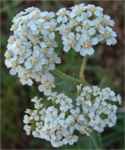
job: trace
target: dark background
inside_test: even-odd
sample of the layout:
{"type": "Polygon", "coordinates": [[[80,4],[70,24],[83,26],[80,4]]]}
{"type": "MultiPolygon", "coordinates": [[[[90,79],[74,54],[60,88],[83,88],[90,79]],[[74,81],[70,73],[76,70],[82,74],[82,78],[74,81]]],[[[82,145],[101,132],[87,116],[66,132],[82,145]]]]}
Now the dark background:
{"type": "MultiPolygon", "coordinates": [[[[26,136],[23,130],[23,126],[22,119],[24,114],[24,110],[30,105],[30,98],[38,94],[37,88],[35,87],[22,86],[17,77],[10,76],[4,64],[4,53],[6,49],[7,41],[10,34],[9,30],[11,25],[11,21],[14,16],[19,12],[24,9],[31,6],[36,6],[42,10],[55,11],[62,7],[68,7],[81,2],[95,4],[100,6],[104,8],[104,12],[112,17],[115,21],[115,30],[118,34],[118,42],[115,46],[111,47],[104,45],[98,46],[97,49],[96,54],[92,57],[88,59],[88,64],[85,71],[86,77],[90,83],[95,84],[99,83],[103,86],[110,86],[114,90],[122,95],[123,103],[119,110],[118,115],[118,123],[114,128],[110,129],[106,129],[105,133],[100,136],[95,138],[95,140],[98,144],[98,138],[101,142],[100,143],[99,149],[124,149],[124,123],[123,119],[125,115],[124,107],[125,105],[124,101],[125,97],[124,78],[124,72],[125,47],[125,43],[124,12],[124,8],[125,0],[99,0],[95,1],[91,0],[66,0],[45,0],[2,0],[0,3],[0,25],[1,33],[0,37],[1,49],[0,47],[1,55],[1,79],[0,77],[1,85],[1,107],[2,111],[1,116],[1,137],[2,149],[45,149],[53,149],[49,143],[43,140],[36,139],[31,136],[26,136]]],[[[79,63],[77,63],[74,54],[70,53],[66,56],[68,57],[64,59],[64,53],[60,53],[64,64],[63,70],[68,73],[71,73],[79,69],[79,63]],[[68,71],[66,63],[68,59],[73,61],[70,62],[70,71],[68,71]]],[[[98,148],[94,147],[89,138],[82,136],[79,142],[73,146],[58,148],[63,150],[66,149],[71,149],[78,150],[88,149],[90,150],[98,148]]],[[[63,83],[63,84],[65,88],[65,83],[63,83]]]]}

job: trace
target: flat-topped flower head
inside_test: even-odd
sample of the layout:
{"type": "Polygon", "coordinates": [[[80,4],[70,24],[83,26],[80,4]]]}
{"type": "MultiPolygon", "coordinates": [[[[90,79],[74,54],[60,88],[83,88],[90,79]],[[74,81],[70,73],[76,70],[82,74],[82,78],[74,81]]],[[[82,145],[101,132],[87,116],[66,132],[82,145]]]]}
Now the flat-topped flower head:
{"type": "Polygon", "coordinates": [[[56,26],[55,13],[53,12],[41,12],[38,8],[32,7],[21,12],[15,16],[13,20],[13,24],[10,30],[14,33],[9,37],[7,48],[7,50],[5,54],[5,59],[6,57],[5,63],[8,68],[10,68],[10,73],[13,75],[18,75],[22,84],[26,84],[30,86],[32,85],[34,81],[40,84],[39,89],[45,93],[43,94],[46,94],[51,91],[51,88],[55,86],[54,83],[54,78],[50,71],[55,69],[55,64],[56,64],[60,63],[60,59],[54,51],[54,50],[57,45],[56,41],[55,40],[55,32],[56,26]]]}
{"type": "Polygon", "coordinates": [[[110,46],[116,44],[116,40],[117,34],[113,31],[112,27],[114,26],[114,22],[110,17],[110,16],[104,14],[103,12],[103,8],[95,6],[96,5],[88,5],[80,4],[73,7],[72,7],[67,10],[66,8],[62,8],[56,13],[57,17],[57,21],[58,25],[57,29],[61,35],[62,40],[64,48],[64,51],[67,52],[72,48],[73,49],[77,52],[79,52],[81,56],[93,55],[95,51],[93,47],[101,43],[105,43],[110,46]]]}
{"type": "Polygon", "coordinates": [[[103,132],[105,127],[111,127],[115,125],[117,118],[116,114],[117,112],[117,104],[121,104],[121,99],[120,95],[116,95],[114,91],[107,87],[102,89],[96,86],[89,86],[81,87],[83,86],[78,86],[78,91],[79,95],[76,100],[76,102],[77,106],[81,107],[81,115],[83,114],[85,120],[88,125],[88,127],[93,129],[97,131],[98,132],[103,132]]]}
{"type": "Polygon", "coordinates": [[[117,104],[121,104],[121,98],[118,94],[117,96],[114,91],[113,91],[109,88],[104,88],[102,89],[96,86],[87,86],[83,87],[82,85],[78,85],[77,88],[78,92],[78,96],[77,98],[73,100],[69,97],[62,93],[59,94],[55,92],[51,93],[45,100],[42,98],[35,97],[31,100],[34,104],[34,108],[32,109],[26,109],[23,121],[24,123],[24,131],[25,129],[27,135],[32,135],[35,137],[49,141],[52,145],[54,147],[59,147],[65,145],[71,145],[78,141],[78,132],[83,135],[91,136],[91,132],[94,130],[98,132],[103,132],[105,127],[111,127],[115,125],[117,118],[116,114],[117,112],[117,104]]]}
{"type": "Polygon", "coordinates": [[[72,103],[72,99],[71,99],[63,94],[64,93],[60,94],[54,93],[46,99],[46,103],[44,103],[45,101],[41,98],[35,97],[31,100],[34,104],[34,108],[32,109],[27,109],[25,112],[24,119],[23,121],[25,125],[24,126],[24,130],[25,130],[27,135],[33,134],[32,135],[35,137],[49,141],[51,143],[53,147],[60,147],[60,146],[68,144],[71,145],[76,142],[77,142],[78,138],[78,136],[74,133],[75,127],[75,118],[71,115],[70,110],[72,110],[73,105],[72,103]]]}

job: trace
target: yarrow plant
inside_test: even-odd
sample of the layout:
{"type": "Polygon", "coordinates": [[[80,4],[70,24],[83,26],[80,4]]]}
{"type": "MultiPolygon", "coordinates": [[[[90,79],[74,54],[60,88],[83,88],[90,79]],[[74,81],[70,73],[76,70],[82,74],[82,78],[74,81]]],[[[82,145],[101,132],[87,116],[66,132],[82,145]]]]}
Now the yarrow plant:
{"type": "MultiPolygon", "coordinates": [[[[115,125],[117,118],[117,105],[121,104],[121,98],[119,94],[115,94],[109,87],[101,88],[98,86],[88,84],[84,77],[84,60],[81,66],[80,73],[80,77],[79,81],[81,84],[76,85],[77,92],[75,97],[70,97],[66,95],[64,91],[59,93],[57,91],[53,91],[53,88],[56,87],[54,72],[56,68],[56,64],[61,64],[61,59],[56,52],[60,44],[56,36],[60,36],[63,51],[67,52],[73,50],[80,53],[81,56],[88,56],[93,55],[95,51],[94,47],[100,43],[105,43],[110,46],[116,44],[116,40],[117,34],[113,31],[114,21],[107,15],[103,14],[103,8],[92,5],[79,4],[67,9],[63,8],[59,9],[56,13],[47,11],[43,12],[34,7],[28,8],[15,16],[13,20],[13,24],[11,28],[12,34],[9,38],[6,52],[5,53],[5,63],[8,69],[10,67],[10,74],[18,76],[22,84],[31,86],[35,83],[37,83],[39,91],[43,92],[44,96],[40,98],[36,96],[30,100],[34,103],[33,109],[26,109],[23,121],[24,125],[24,129],[27,135],[32,135],[37,138],[44,139],[50,142],[53,147],[59,147],[65,145],[71,145],[77,142],[79,138],[79,134],[90,136],[93,131],[100,133],[103,132],[106,127],[111,127],[115,125]]],[[[70,75],[69,78],[73,78],[70,75]]]]}

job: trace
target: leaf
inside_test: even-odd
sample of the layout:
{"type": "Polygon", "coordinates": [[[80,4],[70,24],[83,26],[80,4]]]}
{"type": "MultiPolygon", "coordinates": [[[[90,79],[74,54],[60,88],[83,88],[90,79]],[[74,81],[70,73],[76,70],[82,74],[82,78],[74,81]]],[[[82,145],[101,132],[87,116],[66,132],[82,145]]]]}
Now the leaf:
{"type": "Polygon", "coordinates": [[[103,149],[102,146],[101,140],[101,136],[100,136],[97,134],[93,132],[91,135],[92,136],[80,135],[79,136],[79,141],[75,144],[71,146],[65,146],[59,150],[93,150],[91,149],[96,150],[102,150],[103,149]]]}

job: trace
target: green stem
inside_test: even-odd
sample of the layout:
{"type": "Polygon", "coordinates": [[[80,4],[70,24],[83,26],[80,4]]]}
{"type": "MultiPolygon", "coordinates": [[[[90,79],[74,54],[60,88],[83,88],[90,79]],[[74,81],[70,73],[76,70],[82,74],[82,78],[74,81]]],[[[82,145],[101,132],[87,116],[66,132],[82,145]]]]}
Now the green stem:
{"type": "Polygon", "coordinates": [[[65,73],[60,71],[61,70],[56,69],[53,71],[53,75],[54,74],[61,78],[62,79],[67,79],[73,82],[78,84],[82,83],[87,84],[87,82],[86,81],[82,82],[84,81],[78,79],[66,74],[65,73]]]}
{"type": "Polygon", "coordinates": [[[84,72],[86,64],[86,58],[83,58],[82,63],[80,69],[79,77],[80,79],[81,80],[85,82],[85,77],[84,72]]]}
{"type": "Polygon", "coordinates": [[[99,150],[99,146],[98,143],[97,143],[95,138],[90,135],[91,142],[92,142],[95,150],[99,150]]]}

